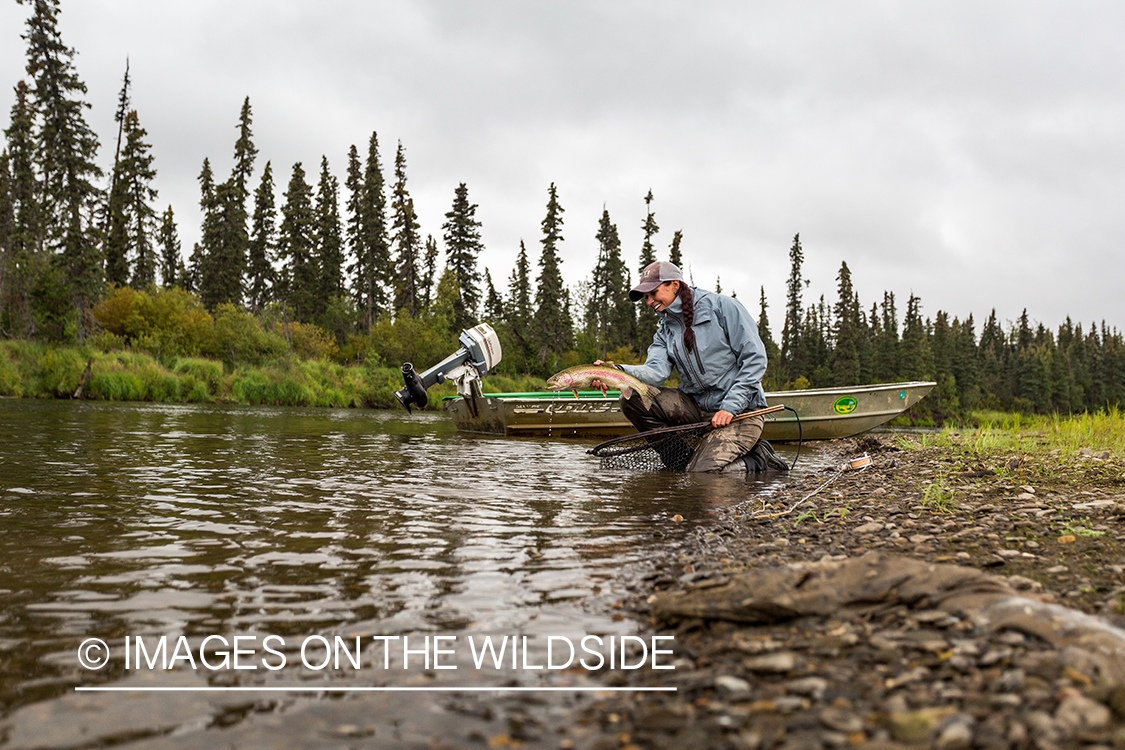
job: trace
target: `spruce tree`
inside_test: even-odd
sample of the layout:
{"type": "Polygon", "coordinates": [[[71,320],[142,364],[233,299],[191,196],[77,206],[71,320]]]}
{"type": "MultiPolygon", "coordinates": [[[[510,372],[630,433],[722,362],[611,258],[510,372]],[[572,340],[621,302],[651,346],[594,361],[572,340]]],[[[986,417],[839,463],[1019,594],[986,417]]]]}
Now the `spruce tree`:
{"type": "Polygon", "coordinates": [[[669,259],[671,263],[682,269],[683,265],[681,253],[682,230],[676,230],[673,235],[673,239],[670,246],[669,259]]]}
{"type": "MultiPolygon", "coordinates": [[[[651,205],[654,199],[650,188],[644,199],[646,210],[646,218],[641,228],[644,234],[638,269],[638,276],[649,265],[657,260],[655,248],[651,239],[659,232],[659,227],[655,220],[651,205]]],[[[636,349],[643,353],[652,342],[658,325],[657,313],[646,305],[641,305],[637,307],[636,340],[636,349]]]]}
{"type": "Polygon", "coordinates": [[[129,61],[127,56],[122,86],[118,96],[118,102],[114,117],[114,120],[118,125],[114,157],[114,171],[111,175],[111,192],[116,179],[116,169],[120,158],[121,148],[124,137],[124,121],[126,116],[131,109],[130,89],[131,83],[129,61]]]}
{"type": "Polygon", "coordinates": [[[838,286],[838,300],[834,311],[835,323],[834,338],[835,344],[832,363],[834,384],[840,386],[857,384],[860,380],[859,347],[859,317],[850,270],[844,261],[837,276],[838,286]]]}
{"type": "Polygon", "coordinates": [[[798,233],[794,238],[789,253],[791,268],[787,284],[787,301],[786,312],[782,335],[781,352],[782,377],[787,381],[806,373],[800,372],[804,364],[801,357],[802,307],[802,291],[807,282],[802,277],[803,254],[798,233]]]}
{"type": "Polygon", "coordinates": [[[187,266],[184,274],[176,276],[180,286],[186,291],[198,294],[199,286],[199,282],[202,276],[202,268],[204,264],[205,252],[200,242],[193,243],[192,251],[189,257],[187,266]]]}
{"type": "Polygon", "coordinates": [[[110,176],[109,197],[102,222],[104,238],[103,252],[105,268],[105,278],[108,283],[123,286],[128,283],[128,257],[129,251],[128,220],[125,209],[125,191],[119,179],[121,146],[124,138],[126,116],[130,110],[129,90],[130,86],[129,62],[127,57],[122,87],[118,96],[118,104],[114,116],[115,121],[118,125],[113,166],[110,176]]]}
{"type": "Polygon", "coordinates": [[[178,285],[183,286],[181,275],[183,264],[181,256],[181,246],[172,206],[170,204],[161,217],[160,227],[157,234],[157,242],[161,250],[161,275],[163,287],[169,289],[178,285]]]}
{"type": "Polygon", "coordinates": [[[14,209],[12,195],[12,181],[10,167],[10,158],[6,148],[0,151],[0,300],[6,289],[6,278],[8,271],[9,247],[14,221],[14,209]]]}
{"type": "Polygon", "coordinates": [[[392,201],[394,244],[397,250],[394,306],[397,313],[413,318],[420,314],[419,297],[419,262],[422,249],[420,230],[412,199],[406,185],[406,160],[403,146],[399,141],[395,162],[395,182],[392,201]]]}
{"type": "Polygon", "coordinates": [[[598,243],[599,253],[593,272],[590,297],[586,311],[586,328],[598,351],[599,358],[606,359],[608,353],[621,347],[631,347],[634,343],[633,331],[635,326],[634,305],[628,298],[629,278],[627,269],[621,257],[621,245],[616,225],[612,223],[608,210],[604,209],[595,239],[598,243]]]}
{"type": "Polygon", "coordinates": [[[154,158],[150,151],[150,146],[144,139],[147,133],[140,125],[136,111],[132,110],[126,116],[124,122],[125,142],[119,162],[118,180],[124,183],[125,203],[125,213],[128,220],[128,244],[135,261],[131,283],[135,288],[143,288],[156,283],[156,262],[154,246],[154,236],[156,232],[156,212],[150,203],[157,198],[157,190],[151,186],[157,171],[151,166],[154,158]]]}
{"type": "Polygon", "coordinates": [[[231,177],[234,184],[234,200],[245,209],[246,202],[249,194],[248,182],[251,175],[258,150],[252,140],[252,111],[248,95],[244,100],[240,113],[238,126],[239,136],[235,143],[234,150],[234,165],[231,177]]]}
{"type": "Polygon", "coordinates": [[[315,230],[315,216],[312,200],[312,188],[306,181],[301,163],[297,162],[294,166],[281,210],[282,218],[279,230],[278,253],[283,265],[280,282],[281,297],[297,321],[305,323],[311,322],[318,290],[319,270],[315,263],[313,234],[315,230]]]}
{"type": "Polygon", "coordinates": [[[521,238],[520,248],[515,265],[509,278],[507,301],[505,307],[505,320],[508,324],[508,330],[519,349],[519,365],[526,370],[531,357],[533,345],[531,337],[531,330],[534,314],[530,282],[531,276],[530,264],[524,242],[521,238]]]}
{"type": "Polygon", "coordinates": [[[494,324],[502,322],[505,316],[505,312],[503,298],[494,286],[489,270],[485,268],[485,286],[486,294],[484,304],[484,315],[487,320],[493,322],[494,324]]]}
{"type": "Polygon", "coordinates": [[[767,370],[764,382],[768,389],[779,389],[784,381],[778,378],[775,373],[780,364],[780,349],[772,337],[767,310],[768,304],[763,285],[760,289],[760,304],[757,322],[759,336],[762,340],[767,357],[767,370]]]}
{"type": "Polygon", "coordinates": [[[9,306],[5,301],[9,299],[11,293],[10,276],[12,272],[11,251],[11,241],[14,223],[14,207],[12,195],[12,179],[9,152],[5,149],[0,152],[0,332],[9,331],[9,306]]]}
{"type": "Polygon", "coordinates": [[[364,195],[367,208],[365,230],[370,272],[374,287],[372,298],[374,314],[392,312],[392,298],[395,269],[388,237],[387,202],[384,187],[384,180],[376,133],[372,132],[369,142],[364,171],[364,195]]]}
{"type": "Polygon", "coordinates": [[[928,347],[925,325],[921,315],[920,299],[911,293],[909,297],[903,327],[901,347],[901,364],[903,377],[912,381],[928,380],[932,374],[932,364],[928,347]]]}
{"type": "Polygon", "coordinates": [[[277,215],[271,162],[266,162],[259,185],[254,194],[254,205],[247,259],[247,291],[249,307],[255,314],[260,313],[272,299],[276,282],[273,261],[277,252],[277,215]]]}
{"type": "Polygon", "coordinates": [[[978,350],[982,394],[985,400],[984,407],[996,409],[1005,408],[1011,403],[1005,373],[1007,366],[1007,343],[997,319],[995,309],[993,309],[982,330],[978,350]]]}
{"type": "Polygon", "coordinates": [[[313,316],[320,316],[326,311],[329,301],[344,296],[343,274],[344,251],[338,202],[338,181],[330,172],[327,157],[322,155],[321,169],[317,192],[313,241],[318,273],[317,292],[314,301],[313,316]]]}
{"type": "Polygon", "coordinates": [[[874,370],[874,330],[873,319],[868,319],[862,308],[857,291],[854,298],[853,309],[856,316],[856,323],[858,343],[859,374],[856,383],[861,384],[874,382],[873,374],[874,370]]]}
{"type": "Polygon", "coordinates": [[[884,382],[893,382],[900,377],[898,324],[894,293],[884,292],[874,356],[874,371],[876,380],[884,382]]]}
{"type": "Polygon", "coordinates": [[[388,310],[390,303],[388,291],[394,276],[387,236],[386,201],[382,168],[379,155],[377,134],[373,132],[370,137],[365,165],[361,164],[358,151],[353,144],[349,152],[348,174],[346,185],[349,191],[347,206],[347,237],[351,258],[348,273],[352,281],[355,303],[361,315],[365,332],[369,331],[376,318],[388,310]]]}
{"type": "Polygon", "coordinates": [[[980,404],[979,372],[977,360],[977,346],[973,316],[971,314],[961,323],[954,319],[955,339],[952,372],[958,387],[962,409],[977,409],[980,404]]]}
{"type": "Polygon", "coordinates": [[[477,205],[469,202],[466,183],[460,183],[455,192],[451,210],[445,214],[446,221],[442,226],[448,266],[456,273],[460,289],[452,321],[453,328],[457,330],[468,328],[476,324],[481,298],[481,278],[477,268],[477,259],[483,250],[480,231],[481,223],[476,217],[477,205]]]}
{"type": "Polygon", "coordinates": [[[452,324],[456,308],[459,303],[461,285],[454,270],[447,265],[443,269],[435,290],[433,300],[427,315],[432,322],[434,328],[441,333],[455,334],[457,330],[452,324]]]}
{"type": "MultiPolygon", "coordinates": [[[[87,328],[86,313],[101,292],[103,274],[99,234],[93,218],[102,194],[93,182],[103,176],[95,161],[99,140],[86,122],[83,112],[91,106],[80,98],[88,91],[73,67],[74,51],[62,42],[57,23],[59,0],[32,0],[33,12],[27,22],[27,73],[34,83],[34,100],[37,126],[34,136],[39,191],[37,198],[43,223],[40,248],[52,252],[58,261],[67,284],[75,313],[75,330],[79,340],[84,339],[87,328]]],[[[63,335],[62,329],[56,326],[53,335],[63,335]]],[[[62,311],[52,310],[48,314],[59,315],[62,311]]]]}
{"type": "Polygon", "coordinates": [[[33,296],[48,270],[48,255],[40,250],[40,238],[43,232],[39,207],[35,169],[33,108],[29,100],[30,90],[26,82],[21,81],[15,86],[16,100],[12,109],[10,124],[6,131],[10,174],[8,195],[11,224],[5,245],[2,293],[0,303],[4,305],[3,320],[5,330],[18,337],[31,337],[36,331],[36,326],[33,296]]]}
{"type": "Polygon", "coordinates": [[[558,252],[559,244],[563,241],[562,230],[564,208],[559,204],[556,186],[552,182],[549,187],[547,210],[541,225],[543,231],[542,250],[539,262],[540,272],[536,282],[536,296],[533,329],[533,344],[540,367],[545,370],[554,368],[560,360],[559,355],[570,348],[574,337],[569,305],[569,294],[562,277],[558,252]]]}
{"type": "Polygon", "coordinates": [[[113,171],[107,209],[107,224],[103,254],[105,266],[105,279],[110,285],[127,286],[129,275],[128,256],[129,252],[129,221],[126,211],[126,181],[119,178],[120,160],[113,171]]]}
{"type": "Polygon", "coordinates": [[[200,240],[193,249],[190,267],[191,285],[205,306],[210,307],[217,303],[218,294],[210,289],[217,272],[212,267],[219,262],[219,247],[222,241],[222,211],[220,203],[221,197],[217,194],[213,171],[210,164],[209,158],[205,157],[197,180],[200,186],[200,207],[202,218],[200,229],[200,240]]]}
{"type": "Polygon", "coordinates": [[[439,254],[438,244],[432,235],[427,235],[419,285],[419,309],[425,312],[429,311],[434,301],[435,288],[438,278],[436,274],[439,254]]]}

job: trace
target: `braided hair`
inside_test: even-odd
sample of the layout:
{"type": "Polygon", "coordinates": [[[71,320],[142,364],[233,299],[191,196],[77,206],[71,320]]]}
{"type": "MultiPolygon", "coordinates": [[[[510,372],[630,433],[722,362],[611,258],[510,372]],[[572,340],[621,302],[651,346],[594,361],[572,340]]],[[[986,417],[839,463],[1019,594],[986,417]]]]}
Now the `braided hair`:
{"type": "Polygon", "coordinates": [[[689,286],[681,280],[677,294],[682,303],[682,311],[685,327],[683,338],[686,350],[690,353],[695,349],[695,336],[693,328],[694,312],[693,296],[689,286]]]}

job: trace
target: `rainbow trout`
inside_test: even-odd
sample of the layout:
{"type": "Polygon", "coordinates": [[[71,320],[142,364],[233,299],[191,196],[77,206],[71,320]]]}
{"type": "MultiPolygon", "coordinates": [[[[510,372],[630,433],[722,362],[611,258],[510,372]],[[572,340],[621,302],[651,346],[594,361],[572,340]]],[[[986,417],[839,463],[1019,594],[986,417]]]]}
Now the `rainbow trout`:
{"type": "Polygon", "coordinates": [[[555,391],[570,390],[578,397],[578,389],[584,387],[589,388],[594,380],[601,381],[603,393],[608,389],[618,389],[624,398],[629,399],[635,391],[640,396],[646,409],[651,408],[654,399],[660,389],[646,384],[609,363],[598,365],[581,365],[569,368],[553,375],[547,381],[548,388],[555,391]]]}

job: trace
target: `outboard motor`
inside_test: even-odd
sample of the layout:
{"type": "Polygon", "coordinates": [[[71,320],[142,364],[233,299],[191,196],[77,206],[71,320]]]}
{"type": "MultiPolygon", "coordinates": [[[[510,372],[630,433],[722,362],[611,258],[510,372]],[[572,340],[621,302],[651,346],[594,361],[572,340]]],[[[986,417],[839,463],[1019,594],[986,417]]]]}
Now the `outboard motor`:
{"type": "Polygon", "coordinates": [[[427,388],[448,379],[456,379],[459,395],[468,395],[471,391],[471,384],[481,378],[501,360],[501,349],[497,335],[490,325],[482,323],[470,329],[463,330],[459,338],[461,347],[457,352],[421,374],[416,373],[412,364],[408,362],[401,365],[405,386],[394,394],[410,413],[412,404],[422,409],[428,404],[427,388]]]}

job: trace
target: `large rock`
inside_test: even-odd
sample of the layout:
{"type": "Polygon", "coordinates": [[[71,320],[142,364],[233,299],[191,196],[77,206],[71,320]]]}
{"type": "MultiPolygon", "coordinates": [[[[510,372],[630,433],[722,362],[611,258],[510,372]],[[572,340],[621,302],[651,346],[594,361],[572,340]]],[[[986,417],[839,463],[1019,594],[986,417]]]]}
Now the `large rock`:
{"type": "Polygon", "coordinates": [[[988,630],[1012,629],[1037,636],[1060,648],[1078,648],[1095,656],[1103,684],[1125,685],[1125,631],[1099,618],[1017,593],[1001,578],[965,566],[929,563],[909,558],[872,552],[859,557],[752,570],[733,576],[727,585],[658,594],[652,601],[652,613],[665,620],[691,617],[753,623],[770,623],[807,616],[830,616],[848,610],[855,612],[903,604],[919,610],[938,609],[970,620],[988,630]]]}

